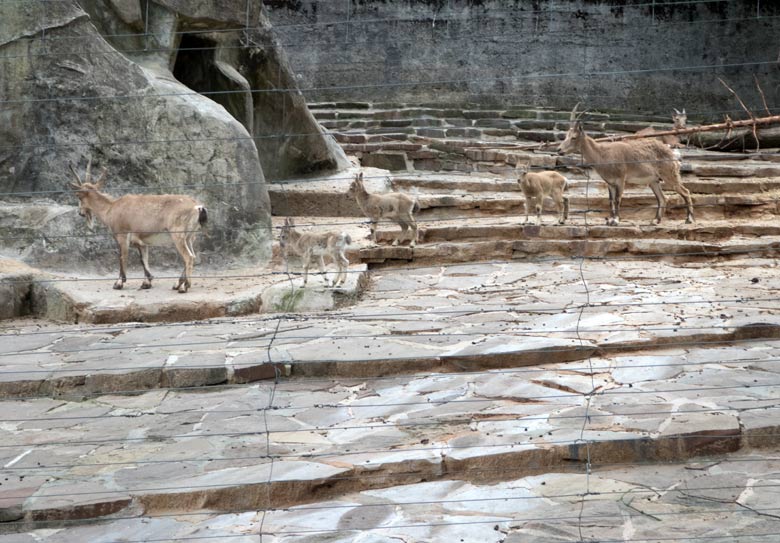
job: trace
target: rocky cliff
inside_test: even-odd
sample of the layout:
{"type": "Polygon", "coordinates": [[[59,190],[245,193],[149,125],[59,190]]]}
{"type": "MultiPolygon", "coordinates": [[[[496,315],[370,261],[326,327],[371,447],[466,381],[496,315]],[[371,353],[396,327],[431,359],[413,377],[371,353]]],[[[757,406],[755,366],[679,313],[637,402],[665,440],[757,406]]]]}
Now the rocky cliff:
{"type": "MultiPolygon", "coordinates": [[[[89,156],[96,167],[108,169],[107,190],[115,195],[131,192],[181,192],[201,199],[210,209],[211,232],[202,247],[221,259],[225,252],[261,259],[268,258],[270,210],[266,181],[316,171],[337,169],[347,164],[342,151],[324,134],[307,109],[261,6],[236,0],[214,2],[115,0],[69,0],[60,2],[13,2],[0,5],[0,98],[4,102],[0,114],[0,190],[3,200],[47,200],[74,205],[75,198],[63,190],[68,179],[68,164],[84,167],[89,156]]],[[[42,237],[28,231],[20,249],[20,235],[2,245],[18,249],[38,264],[87,257],[91,250],[114,245],[107,235],[87,243],[78,236],[87,232],[74,212],[57,215],[57,226],[43,227],[72,237],[42,237]]],[[[19,216],[8,217],[16,233],[26,227],[19,216]]],[[[113,251],[97,251],[113,261],[113,251]]]]}

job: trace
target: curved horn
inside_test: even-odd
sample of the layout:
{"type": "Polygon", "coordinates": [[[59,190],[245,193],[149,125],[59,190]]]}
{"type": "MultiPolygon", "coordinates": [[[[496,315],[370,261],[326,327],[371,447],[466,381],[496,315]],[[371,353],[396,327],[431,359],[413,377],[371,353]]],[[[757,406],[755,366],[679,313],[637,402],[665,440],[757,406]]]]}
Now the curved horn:
{"type": "Polygon", "coordinates": [[[92,160],[91,155],[88,160],[88,164],[86,169],[85,178],[84,182],[91,182],[91,166],[92,160]]]}
{"type": "Polygon", "coordinates": [[[678,115],[682,115],[680,114],[682,113],[675,108],[673,108],[675,113],[678,115]]]}
{"type": "Polygon", "coordinates": [[[73,165],[69,163],[69,168],[71,171],[77,183],[75,184],[71,182],[71,187],[72,185],[75,189],[76,188],[80,187],[81,184],[81,180],[75,169],[73,165]]]}
{"type": "Polygon", "coordinates": [[[574,107],[570,115],[570,121],[574,121],[577,120],[576,113],[577,115],[577,109],[581,102],[577,102],[577,103],[574,107]]]}
{"type": "Polygon", "coordinates": [[[107,168],[103,167],[100,175],[98,179],[95,183],[95,184],[98,189],[102,188],[102,185],[106,177],[107,173],[107,168]]]}

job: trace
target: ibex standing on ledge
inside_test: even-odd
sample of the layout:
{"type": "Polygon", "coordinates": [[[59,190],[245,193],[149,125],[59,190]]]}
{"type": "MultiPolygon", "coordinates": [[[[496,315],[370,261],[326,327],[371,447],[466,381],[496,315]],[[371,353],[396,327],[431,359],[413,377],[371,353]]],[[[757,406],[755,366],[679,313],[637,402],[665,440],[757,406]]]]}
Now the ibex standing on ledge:
{"type": "Polygon", "coordinates": [[[142,290],[151,288],[153,278],[148,267],[148,247],[173,244],[184,261],[184,269],[177,284],[173,288],[181,293],[186,293],[189,287],[195,256],[192,244],[195,237],[208,220],[206,208],[190,197],[181,195],[125,195],[119,198],[114,198],[101,192],[106,175],[105,168],[96,182],[91,183],[91,162],[90,158],[83,182],[71,164],[70,168],[77,182],[69,184],[77,193],[79,201],[79,214],[87,219],[93,229],[95,216],[108,227],[115,239],[119,248],[120,276],[112,288],[122,289],[126,280],[126,266],[129,247],[133,246],[138,249],[144,269],[145,279],[141,286],[142,290]]]}
{"type": "Polygon", "coordinates": [[[400,225],[401,231],[398,237],[394,240],[393,245],[398,245],[401,237],[405,236],[407,229],[411,228],[411,238],[410,247],[415,247],[418,235],[418,230],[414,215],[420,209],[416,199],[402,193],[370,194],[365,188],[363,182],[363,176],[362,172],[356,175],[347,193],[355,198],[360,209],[370,220],[370,229],[372,242],[376,243],[376,229],[377,223],[380,218],[390,219],[400,225]]]}
{"type": "Polygon", "coordinates": [[[680,176],[680,165],[673,152],[668,146],[655,139],[632,140],[612,142],[598,142],[585,134],[581,123],[576,115],[576,105],[570,116],[571,125],[559,149],[560,154],[573,153],[580,153],[588,166],[592,166],[608,185],[610,208],[610,216],[607,220],[608,225],[619,225],[619,211],[626,182],[630,180],[637,183],[648,184],[656,197],[658,206],[655,221],[660,224],[665,212],[666,204],[663,188],[675,191],[683,197],[687,207],[686,223],[692,223],[694,219],[690,193],[682,184],[680,176]]]}
{"type": "Polygon", "coordinates": [[[352,241],[350,236],[344,232],[304,233],[295,230],[293,220],[285,217],[285,223],[280,232],[280,247],[287,272],[289,264],[289,257],[291,253],[301,257],[304,268],[303,286],[307,285],[308,269],[313,259],[317,258],[320,270],[325,280],[326,285],[330,286],[324,264],[324,257],[327,256],[337,265],[338,271],[331,286],[335,287],[346,280],[346,273],[350,263],[345,254],[346,248],[352,241]]]}
{"type": "MultiPolygon", "coordinates": [[[[672,116],[673,124],[673,129],[681,129],[686,128],[687,122],[687,115],[684,108],[682,113],[675,108],[675,112],[672,116]]],[[[676,135],[665,135],[655,138],[663,143],[668,145],[673,148],[685,147],[681,144],[679,137],[676,135]]],[[[651,135],[657,131],[651,127],[647,127],[636,132],[637,135],[651,135]]]]}
{"type": "Polygon", "coordinates": [[[525,209],[526,213],[525,224],[529,223],[529,213],[532,209],[536,212],[539,224],[543,224],[541,217],[545,196],[551,198],[554,202],[559,215],[558,223],[563,225],[568,218],[569,208],[569,200],[564,194],[568,185],[567,178],[555,171],[543,171],[539,172],[527,172],[522,175],[519,182],[525,198],[525,209]]]}

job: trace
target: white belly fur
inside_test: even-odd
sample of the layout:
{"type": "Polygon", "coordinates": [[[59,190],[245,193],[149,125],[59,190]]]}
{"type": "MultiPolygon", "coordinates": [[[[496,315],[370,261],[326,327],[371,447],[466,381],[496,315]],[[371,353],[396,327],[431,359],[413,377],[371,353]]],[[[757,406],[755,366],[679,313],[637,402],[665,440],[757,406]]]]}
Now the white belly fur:
{"type": "Polygon", "coordinates": [[[157,246],[170,246],[174,245],[170,234],[166,233],[161,233],[157,234],[153,234],[141,237],[136,235],[132,236],[131,243],[142,245],[157,246]]]}

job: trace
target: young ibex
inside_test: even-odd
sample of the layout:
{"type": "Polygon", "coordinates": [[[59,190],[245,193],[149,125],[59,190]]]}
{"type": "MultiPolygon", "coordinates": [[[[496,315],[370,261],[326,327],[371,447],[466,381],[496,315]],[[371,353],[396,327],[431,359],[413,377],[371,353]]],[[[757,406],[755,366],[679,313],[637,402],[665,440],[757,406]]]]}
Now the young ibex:
{"type": "MultiPolygon", "coordinates": [[[[674,108],[675,113],[672,115],[673,125],[673,129],[679,129],[686,128],[687,120],[687,115],[684,108],[682,112],[681,112],[674,108]]],[[[678,136],[676,135],[664,135],[656,138],[656,139],[673,148],[678,148],[683,147],[678,136]]],[[[637,135],[649,135],[654,133],[657,131],[650,127],[648,127],[636,132],[637,135]]]]}
{"type": "Polygon", "coordinates": [[[626,181],[631,181],[643,184],[649,184],[657,200],[656,222],[660,223],[665,212],[665,199],[663,188],[675,191],[683,197],[687,207],[686,224],[694,221],[691,194],[682,184],[680,176],[680,165],[673,152],[668,146],[655,139],[630,140],[613,142],[598,142],[585,134],[581,123],[576,115],[576,105],[570,116],[571,124],[564,140],[559,146],[559,154],[580,153],[586,163],[594,168],[607,184],[609,193],[610,215],[606,224],[613,225],[619,224],[619,212],[626,181]]]}
{"type": "Polygon", "coordinates": [[[192,244],[195,237],[207,221],[207,209],[191,197],[180,195],[127,195],[115,198],[101,192],[107,171],[103,170],[98,180],[93,183],[91,179],[91,162],[90,158],[83,182],[71,164],[70,168],[77,182],[70,183],[79,200],[79,214],[87,219],[90,229],[94,227],[95,216],[111,231],[119,248],[120,276],[112,288],[122,289],[126,280],[126,266],[129,247],[133,246],[138,249],[144,269],[145,278],[141,286],[142,290],[151,288],[153,278],[148,267],[148,247],[173,244],[184,261],[184,269],[174,289],[181,293],[186,293],[191,284],[190,279],[195,259],[195,254],[192,244]]]}
{"type": "Polygon", "coordinates": [[[415,199],[405,194],[401,193],[371,194],[367,192],[363,183],[363,176],[362,172],[356,175],[349,188],[348,194],[355,198],[360,209],[370,220],[370,230],[372,242],[376,243],[376,230],[377,222],[382,218],[389,219],[400,225],[401,231],[398,237],[394,240],[393,245],[398,245],[401,237],[405,237],[407,229],[411,228],[411,238],[410,247],[415,247],[418,235],[418,230],[414,215],[419,209],[419,205],[415,199]]]}
{"type": "Polygon", "coordinates": [[[558,223],[563,225],[568,218],[569,206],[569,200],[564,194],[568,185],[567,178],[555,171],[541,171],[539,172],[525,172],[518,181],[525,196],[525,209],[526,213],[525,224],[529,223],[529,212],[532,208],[536,212],[539,224],[543,224],[541,216],[544,198],[549,197],[554,201],[559,217],[558,223]]]}
{"type": "Polygon", "coordinates": [[[319,267],[327,285],[331,287],[324,265],[324,257],[328,256],[337,266],[338,272],[334,279],[332,286],[335,287],[346,280],[346,272],[350,263],[345,254],[346,248],[352,241],[350,236],[344,232],[302,233],[294,229],[293,219],[285,218],[285,223],[280,232],[280,246],[285,265],[285,271],[288,271],[290,253],[301,257],[304,267],[304,273],[303,284],[306,285],[308,277],[308,269],[311,262],[315,257],[318,259],[319,267]]]}

